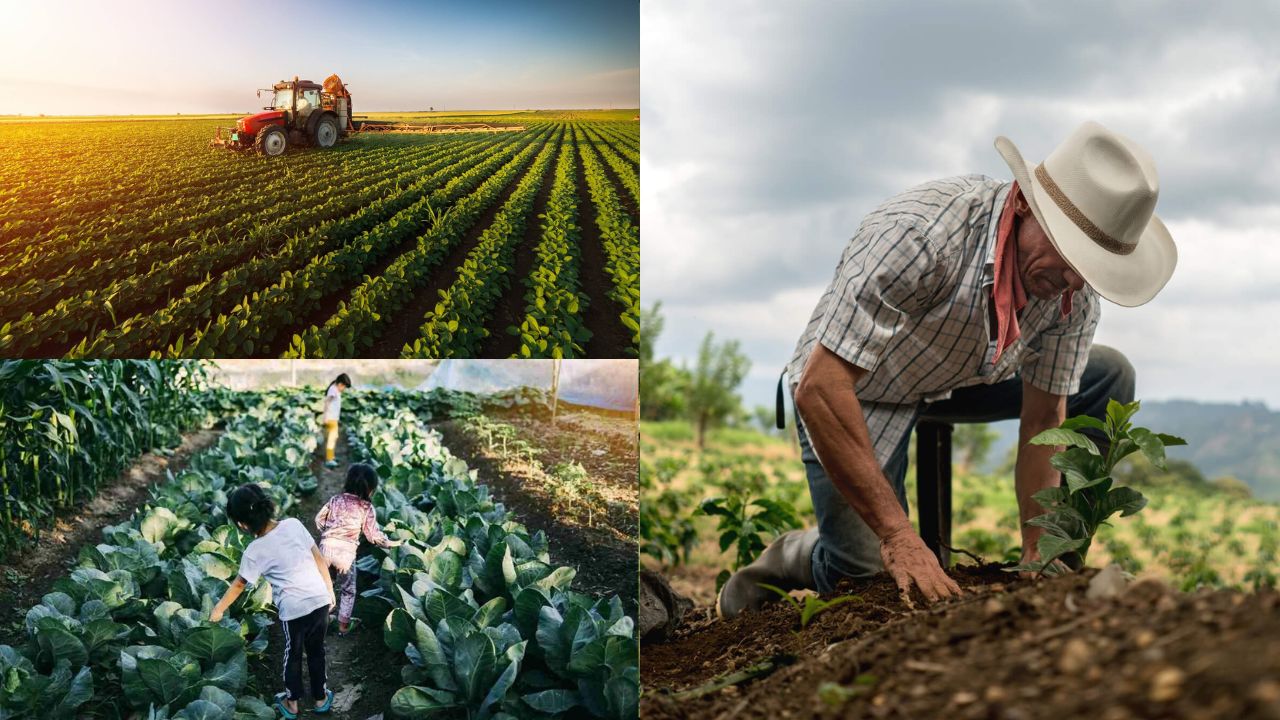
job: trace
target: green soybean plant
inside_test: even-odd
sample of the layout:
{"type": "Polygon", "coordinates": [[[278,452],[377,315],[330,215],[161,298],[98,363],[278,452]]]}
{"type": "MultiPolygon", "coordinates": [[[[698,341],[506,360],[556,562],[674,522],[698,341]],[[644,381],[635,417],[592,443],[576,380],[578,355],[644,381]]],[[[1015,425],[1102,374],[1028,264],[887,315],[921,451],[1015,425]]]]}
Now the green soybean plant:
{"type": "MultiPolygon", "coordinates": [[[[786,505],[770,498],[761,497],[753,499],[745,493],[732,493],[725,497],[709,497],[701,502],[696,512],[703,515],[718,517],[719,544],[722,552],[735,548],[733,571],[753,561],[767,545],[761,535],[773,537],[787,530],[799,527],[801,523],[794,510],[786,505]]],[[[730,569],[724,569],[717,576],[717,592],[731,574],[730,569]]]]}
{"type": "Polygon", "coordinates": [[[1146,497],[1131,487],[1114,487],[1113,471],[1119,462],[1135,452],[1142,452],[1155,467],[1166,469],[1165,447],[1187,444],[1182,438],[1155,432],[1132,424],[1131,419],[1140,407],[1139,401],[1123,404],[1113,400],[1108,403],[1105,421],[1086,415],[1069,418],[1060,427],[1044,431],[1030,440],[1032,444],[1068,447],[1051,458],[1051,464],[1064,474],[1066,485],[1038,491],[1033,497],[1047,512],[1027,522],[1045,530],[1038,543],[1040,559],[1020,565],[1011,570],[1053,574],[1059,571],[1054,561],[1069,553],[1076,553],[1083,564],[1097,529],[1118,511],[1122,517],[1137,514],[1147,503],[1146,497]],[[1089,429],[1103,433],[1109,442],[1104,455],[1095,442],[1080,430],[1089,429]]]}

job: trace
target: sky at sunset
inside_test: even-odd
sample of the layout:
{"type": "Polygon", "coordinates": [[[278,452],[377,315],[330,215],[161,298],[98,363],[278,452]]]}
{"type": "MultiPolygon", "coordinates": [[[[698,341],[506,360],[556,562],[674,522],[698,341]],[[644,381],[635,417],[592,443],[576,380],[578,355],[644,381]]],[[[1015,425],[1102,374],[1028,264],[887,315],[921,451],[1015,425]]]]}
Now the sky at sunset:
{"type": "Polygon", "coordinates": [[[357,111],[567,108],[633,108],[639,105],[639,8],[634,1],[472,2],[249,2],[242,0],[196,2],[50,0],[28,1],[0,0],[0,114],[186,114],[243,112],[263,106],[254,91],[295,75],[318,82],[337,72],[352,90],[357,111]]]}

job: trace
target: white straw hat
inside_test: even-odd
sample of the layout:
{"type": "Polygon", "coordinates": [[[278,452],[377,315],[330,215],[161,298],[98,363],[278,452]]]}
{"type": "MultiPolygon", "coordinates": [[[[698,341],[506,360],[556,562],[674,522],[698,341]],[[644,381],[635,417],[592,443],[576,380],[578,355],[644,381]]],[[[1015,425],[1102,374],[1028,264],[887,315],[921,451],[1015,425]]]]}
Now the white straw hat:
{"type": "Polygon", "coordinates": [[[1167,229],[1154,212],[1159,190],[1154,162],[1140,146],[1092,121],[1082,124],[1031,173],[1014,143],[1004,136],[997,137],[994,145],[1010,168],[1033,213],[1057,250],[1085,281],[1102,296],[1121,306],[1139,306],[1149,301],[1166,285],[1177,263],[1177,249],[1167,229]]]}

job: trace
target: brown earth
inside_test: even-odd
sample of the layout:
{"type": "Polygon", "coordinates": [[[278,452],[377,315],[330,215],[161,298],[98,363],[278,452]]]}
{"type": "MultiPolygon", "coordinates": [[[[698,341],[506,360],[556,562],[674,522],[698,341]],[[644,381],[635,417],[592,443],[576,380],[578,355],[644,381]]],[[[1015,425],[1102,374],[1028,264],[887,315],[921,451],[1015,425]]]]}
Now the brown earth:
{"type": "Polygon", "coordinates": [[[863,598],[819,613],[803,631],[794,608],[780,602],[729,621],[717,621],[710,607],[699,607],[672,642],[642,646],[643,718],[775,718],[779,717],[968,718],[1023,719],[1089,717],[1110,720],[1137,718],[1280,718],[1280,655],[1274,648],[1280,633],[1280,594],[1273,592],[1204,591],[1178,594],[1156,579],[1138,581],[1116,598],[1088,599],[1085,594],[1094,571],[1032,583],[1015,579],[992,566],[954,569],[951,573],[969,593],[960,599],[913,611],[903,604],[887,575],[843,587],[863,598]],[[742,673],[723,689],[710,685],[712,679],[737,672],[742,673]]]}
{"type": "Polygon", "coordinates": [[[637,427],[633,419],[582,410],[570,410],[558,416],[554,425],[544,418],[513,414],[508,416],[496,415],[500,420],[517,428],[521,439],[544,450],[538,459],[544,467],[551,468],[560,463],[578,462],[587,470],[593,480],[600,483],[611,501],[625,505],[628,510],[617,518],[621,523],[618,529],[633,540],[638,530],[638,472],[637,427]]]}
{"type": "Polygon", "coordinates": [[[185,434],[180,445],[168,455],[148,453],[140,457],[114,480],[102,487],[92,499],[59,517],[52,528],[42,533],[37,543],[5,559],[0,594],[0,644],[18,645],[25,642],[24,618],[28,609],[39,603],[42,596],[50,591],[57,580],[69,574],[69,568],[76,563],[82,546],[97,544],[101,539],[100,531],[104,527],[122,522],[147,501],[151,486],[165,481],[167,472],[176,473],[186,466],[194,454],[213,444],[221,434],[221,430],[208,429],[185,434]]]}
{"type": "Polygon", "coordinates": [[[482,482],[489,486],[496,499],[504,504],[531,532],[544,531],[549,539],[549,554],[556,565],[567,565],[577,569],[573,589],[599,597],[619,594],[627,613],[634,617],[637,611],[638,573],[638,522],[637,481],[638,455],[634,439],[628,451],[611,434],[552,427],[548,421],[514,416],[500,418],[520,428],[521,438],[547,450],[539,459],[547,468],[569,459],[583,463],[591,478],[598,481],[613,507],[606,522],[596,521],[593,528],[553,509],[553,503],[536,470],[525,462],[501,458],[498,453],[489,451],[483,442],[473,441],[455,421],[438,422],[432,426],[443,434],[444,444],[472,467],[479,469],[482,482]]]}

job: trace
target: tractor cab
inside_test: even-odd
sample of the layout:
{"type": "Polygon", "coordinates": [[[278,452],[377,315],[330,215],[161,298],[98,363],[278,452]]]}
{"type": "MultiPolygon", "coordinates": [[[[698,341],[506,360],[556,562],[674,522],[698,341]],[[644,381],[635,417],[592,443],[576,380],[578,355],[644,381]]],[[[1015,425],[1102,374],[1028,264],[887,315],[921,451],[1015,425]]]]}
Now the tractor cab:
{"type": "MultiPolygon", "coordinates": [[[[280,81],[265,92],[270,93],[270,103],[262,112],[238,119],[235,128],[218,128],[213,145],[233,149],[254,149],[265,156],[279,156],[291,145],[328,148],[354,130],[351,121],[351,96],[337,76],[332,74],[323,85],[295,77],[292,81],[280,81]],[[224,129],[229,134],[223,138],[224,129]]],[[[258,90],[260,97],[265,91],[258,90]]]]}
{"type": "Polygon", "coordinates": [[[321,106],[321,96],[322,86],[313,82],[296,80],[292,82],[282,82],[275,84],[270,91],[273,95],[271,104],[265,107],[264,110],[284,110],[298,113],[302,117],[308,116],[312,110],[321,106]]]}

